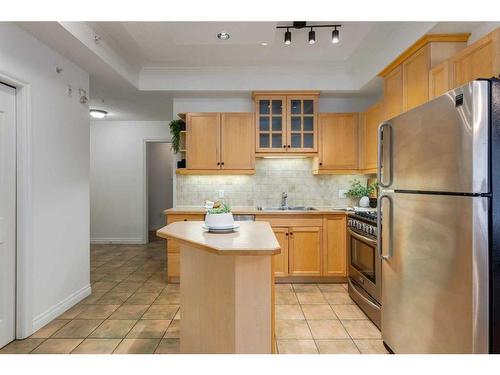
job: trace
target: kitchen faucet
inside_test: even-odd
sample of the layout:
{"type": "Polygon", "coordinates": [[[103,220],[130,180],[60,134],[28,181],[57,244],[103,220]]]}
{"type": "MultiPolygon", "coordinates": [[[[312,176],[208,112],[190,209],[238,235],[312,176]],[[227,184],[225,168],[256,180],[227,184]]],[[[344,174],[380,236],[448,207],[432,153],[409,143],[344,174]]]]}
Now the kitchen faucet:
{"type": "Polygon", "coordinates": [[[282,192],[281,197],[281,207],[282,209],[286,209],[287,207],[287,194],[286,192],[282,192]]]}

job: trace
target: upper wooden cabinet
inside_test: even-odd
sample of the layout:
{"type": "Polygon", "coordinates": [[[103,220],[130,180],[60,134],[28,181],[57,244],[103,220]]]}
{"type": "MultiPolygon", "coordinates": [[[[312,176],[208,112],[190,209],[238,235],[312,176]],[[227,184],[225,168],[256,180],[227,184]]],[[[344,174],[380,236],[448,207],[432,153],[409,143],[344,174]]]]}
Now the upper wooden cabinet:
{"type": "Polygon", "coordinates": [[[429,71],[429,100],[441,95],[448,91],[450,89],[449,72],[449,60],[446,60],[439,64],[429,71]]]}
{"type": "Polygon", "coordinates": [[[358,113],[321,113],[318,115],[319,131],[319,156],[317,162],[315,160],[314,173],[321,173],[321,171],[335,171],[344,172],[358,169],[358,113]]]}
{"type": "Polygon", "coordinates": [[[220,169],[220,113],[188,113],[186,116],[186,140],[187,168],[201,170],[220,169]]]}
{"type": "Polygon", "coordinates": [[[431,87],[429,72],[434,67],[464,48],[465,48],[469,34],[458,34],[440,35],[427,35],[423,37],[403,53],[379,74],[384,80],[384,118],[389,119],[428,101],[431,87]]]}
{"type": "Polygon", "coordinates": [[[398,66],[385,77],[384,82],[384,118],[389,119],[398,115],[403,112],[403,71],[402,66],[398,66]]]}
{"type": "Polygon", "coordinates": [[[403,107],[405,110],[409,110],[428,101],[429,84],[428,83],[428,74],[430,62],[430,46],[428,45],[423,47],[403,62],[402,66],[403,78],[402,86],[403,90],[403,107]]]}
{"type": "Polygon", "coordinates": [[[378,143],[378,128],[384,117],[384,106],[382,101],[380,101],[373,105],[360,115],[360,135],[359,140],[360,154],[359,152],[360,159],[359,168],[366,173],[375,173],[377,166],[377,157],[378,151],[377,147],[378,143]]]}
{"type": "Polygon", "coordinates": [[[187,169],[185,173],[206,171],[231,172],[235,171],[243,173],[253,170],[255,161],[254,120],[253,113],[187,113],[186,118],[186,149],[187,169]]]}
{"type": "Polygon", "coordinates": [[[255,163],[255,149],[254,126],[254,115],[251,113],[221,113],[221,168],[232,170],[254,169],[255,163]]]}
{"type": "Polygon", "coordinates": [[[485,78],[498,77],[500,73],[500,28],[499,28],[475,42],[455,55],[450,60],[450,89],[460,86],[472,80],[480,78],[485,78]]]}
{"type": "Polygon", "coordinates": [[[318,148],[317,121],[317,106],[318,92],[254,92],[253,97],[255,102],[256,132],[256,153],[316,153],[318,148]]]}

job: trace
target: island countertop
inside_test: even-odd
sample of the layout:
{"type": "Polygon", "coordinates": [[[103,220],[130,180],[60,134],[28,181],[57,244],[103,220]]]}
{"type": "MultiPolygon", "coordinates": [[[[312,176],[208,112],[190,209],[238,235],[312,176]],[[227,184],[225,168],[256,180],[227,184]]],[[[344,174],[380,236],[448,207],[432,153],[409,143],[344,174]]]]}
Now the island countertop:
{"type": "Polygon", "coordinates": [[[272,255],[281,253],[280,246],[269,223],[261,221],[252,221],[238,222],[240,228],[236,231],[232,233],[221,234],[209,233],[203,229],[203,221],[183,221],[172,223],[158,230],[157,235],[162,238],[171,238],[181,243],[220,255],[272,255]]]}

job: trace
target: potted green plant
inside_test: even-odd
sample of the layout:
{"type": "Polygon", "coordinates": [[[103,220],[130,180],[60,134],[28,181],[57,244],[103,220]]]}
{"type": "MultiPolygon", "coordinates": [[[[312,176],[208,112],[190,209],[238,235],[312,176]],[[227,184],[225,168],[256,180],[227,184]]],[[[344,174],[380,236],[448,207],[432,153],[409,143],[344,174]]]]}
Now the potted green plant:
{"type": "Polygon", "coordinates": [[[367,208],[370,204],[369,200],[369,196],[375,191],[377,187],[377,182],[370,185],[364,186],[361,183],[358,179],[354,179],[351,184],[351,188],[345,193],[348,198],[359,199],[359,206],[367,208]]]}
{"type": "Polygon", "coordinates": [[[175,120],[172,120],[169,125],[170,129],[172,146],[171,145],[172,149],[176,154],[180,152],[180,141],[181,135],[180,137],[181,132],[185,126],[185,124],[183,120],[179,119],[175,120]]]}
{"type": "Polygon", "coordinates": [[[234,226],[234,220],[233,216],[231,212],[231,208],[228,204],[220,202],[216,202],[213,208],[208,209],[205,219],[205,225],[210,228],[223,229],[229,228],[234,226]]]}

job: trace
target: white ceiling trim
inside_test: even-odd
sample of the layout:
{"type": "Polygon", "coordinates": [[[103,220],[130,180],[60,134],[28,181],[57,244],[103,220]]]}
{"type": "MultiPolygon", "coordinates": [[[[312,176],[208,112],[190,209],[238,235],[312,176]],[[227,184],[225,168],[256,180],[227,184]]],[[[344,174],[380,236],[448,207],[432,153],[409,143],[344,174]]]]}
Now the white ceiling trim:
{"type": "Polygon", "coordinates": [[[137,88],[138,87],[139,77],[141,66],[129,62],[111,48],[103,38],[96,42],[95,37],[99,35],[96,31],[85,22],[58,22],[61,26],[76,38],[90,50],[111,67],[119,74],[130,83],[137,88]]]}

